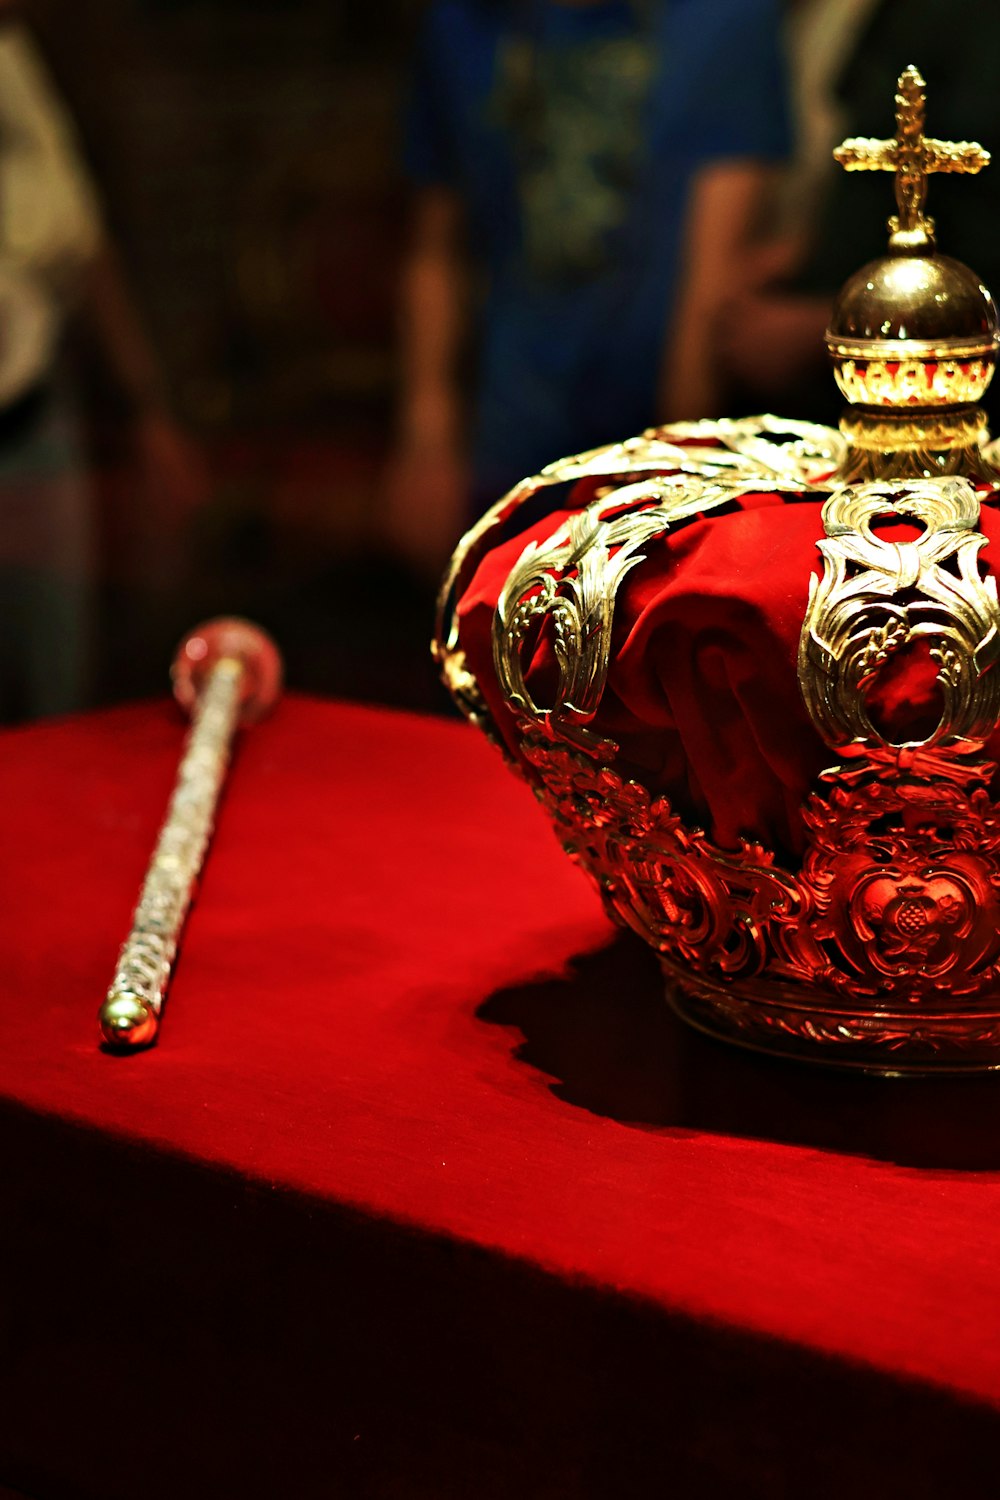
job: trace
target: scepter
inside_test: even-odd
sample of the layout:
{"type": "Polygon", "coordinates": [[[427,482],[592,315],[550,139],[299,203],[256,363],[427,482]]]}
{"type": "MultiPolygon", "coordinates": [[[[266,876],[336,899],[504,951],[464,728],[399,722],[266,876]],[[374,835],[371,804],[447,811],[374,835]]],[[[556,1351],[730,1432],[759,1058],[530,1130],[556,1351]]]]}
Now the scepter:
{"type": "Polygon", "coordinates": [[[281,692],[282,666],[280,654],[271,638],[257,626],[237,618],[217,618],[198,627],[182,640],[171,668],[174,696],[193,719],[173,790],[111,986],[98,1014],[103,1042],[118,1052],[150,1046],[155,1040],[183,926],[205,858],[237,728],[254,723],[272,708],[281,692]]]}

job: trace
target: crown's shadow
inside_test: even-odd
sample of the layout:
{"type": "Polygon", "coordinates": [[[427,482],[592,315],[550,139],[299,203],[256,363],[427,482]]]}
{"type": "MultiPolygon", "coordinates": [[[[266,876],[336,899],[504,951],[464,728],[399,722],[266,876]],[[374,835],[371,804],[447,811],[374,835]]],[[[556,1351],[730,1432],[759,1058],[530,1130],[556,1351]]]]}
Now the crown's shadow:
{"type": "Polygon", "coordinates": [[[477,1009],[479,1020],[519,1029],[524,1040],[514,1048],[516,1058],[552,1077],[552,1092],[573,1105],[639,1128],[686,1129],[761,1139],[859,1155],[913,1167],[974,1171],[1000,1170],[1000,1073],[959,1076],[885,1078],[766,1057],[725,1045],[691,1030],[672,1013],[664,998],[662,978],[654,954],[630,934],[621,934],[600,950],[576,959],[567,978],[532,981],[495,992],[477,1009]]]}

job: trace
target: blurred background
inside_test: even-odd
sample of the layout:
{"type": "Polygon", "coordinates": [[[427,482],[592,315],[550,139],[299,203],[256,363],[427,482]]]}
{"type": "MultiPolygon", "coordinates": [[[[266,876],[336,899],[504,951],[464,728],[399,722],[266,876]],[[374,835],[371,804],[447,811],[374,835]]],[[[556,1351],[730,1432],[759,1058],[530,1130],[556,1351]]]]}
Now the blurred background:
{"type": "MultiPolygon", "coordinates": [[[[416,6],[403,0],[361,5],[343,0],[100,0],[34,0],[19,10],[73,124],[127,291],[153,358],[165,405],[192,453],[168,455],[169,482],[158,483],[156,446],[147,456],[135,444],[135,406],[90,328],[72,326],[67,342],[92,514],[93,635],[83,701],[99,703],[163,690],[174,644],[190,625],[217,611],[245,613],[273,630],[286,656],[290,680],[302,688],[430,706],[440,701],[425,654],[430,634],[427,594],[401,569],[372,565],[372,515],[394,402],[396,295],[405,207],[398,140],[401,81],[413,39],[416,6]]],[[[32,706],[11,691],[5,718],[23,717],[32,706]]]]}
{"type": "MultiPolygon", "coordinates": [[[[545,406],[542,374],[558,393],[580,389],[580,407],[537,435],[538,463],[665,419],[768,410],[835,422],[838,406],[820,342],[834,290],[862,261],[883,251],[890,179],[837,177],[829,149],[845,133],[892,134],[895,77],[912,60],[929,78],[928,129],[1000,146],[1000,97],[988,77],[1000,16],[970,0],[568,0],[29,0],[0,3],[0,723],[163,691],[175,642],[193,624],[217,612],[248,614],[276,635],[294,688],[436,710],[446,705],[428,659],[434,576],[460,530],[517,473],[462,465],[478,358],[496,351],[501,414],[477,418],[500,458],[519,465],[511,389],[529,418],[545,406]],[[650,365],[645,389],[618,401],[642,359],[650,365]],[[632,295],[638,286],[664,311],[652,319],[632,295]],[[581,307],[579,349],[562,336],[581,307]],[[435,516],[435,497],[469,491],[435,516]],[[613,339],[623,376],[607,377],[613,339]]],[[[951,252],[1000,279],[1000,248],[989,186],[935,181],[930,200],[951,252]]]]}

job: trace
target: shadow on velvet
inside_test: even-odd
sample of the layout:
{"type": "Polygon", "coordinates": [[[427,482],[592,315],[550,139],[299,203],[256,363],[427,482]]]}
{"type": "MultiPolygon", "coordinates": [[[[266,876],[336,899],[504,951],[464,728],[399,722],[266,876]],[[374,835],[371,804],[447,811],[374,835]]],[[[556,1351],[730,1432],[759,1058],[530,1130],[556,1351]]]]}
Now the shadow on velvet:
{"type": "Polygon", "coordinates": [[[497,991],[478,1008],[477,1016],[488,1023],[516,1028],[523,1034],[514,1057],[552,1077],[555,1095],[575,1106],[635,1127],[701,1131],[760,1139],[870,1157],[910,1167],[973,1171],[1000,1170],[1000,1073],[962,1076],[884,1078],[766,1057],[713,1041],[684,1025],[666,1005],[657,959],[639,940],[624,932],[599,951],[577,958],[566,978],[535,981],[497,991]]]}

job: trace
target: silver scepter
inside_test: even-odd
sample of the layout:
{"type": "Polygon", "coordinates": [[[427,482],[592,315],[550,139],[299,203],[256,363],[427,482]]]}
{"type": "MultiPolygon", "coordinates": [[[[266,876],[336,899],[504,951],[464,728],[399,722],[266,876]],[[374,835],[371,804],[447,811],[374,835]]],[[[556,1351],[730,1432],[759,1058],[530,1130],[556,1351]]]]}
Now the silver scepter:
{"type": "Polygon", "coordinates": [[[280,654],[269,635],[249,622],[231,617],[210,621],[190,633],[179,646],[171,671],[175,698],[191,713],[192,723],[165,818],[143,884],[129,934],[121,950],[113,980],[98,1014],[102,1039],[111,1049],[131,1051],[154,1043],[183,926],[205,856],[236,730],[259,719],[273,707],[281,691],[282,668],[280,654]]]}

